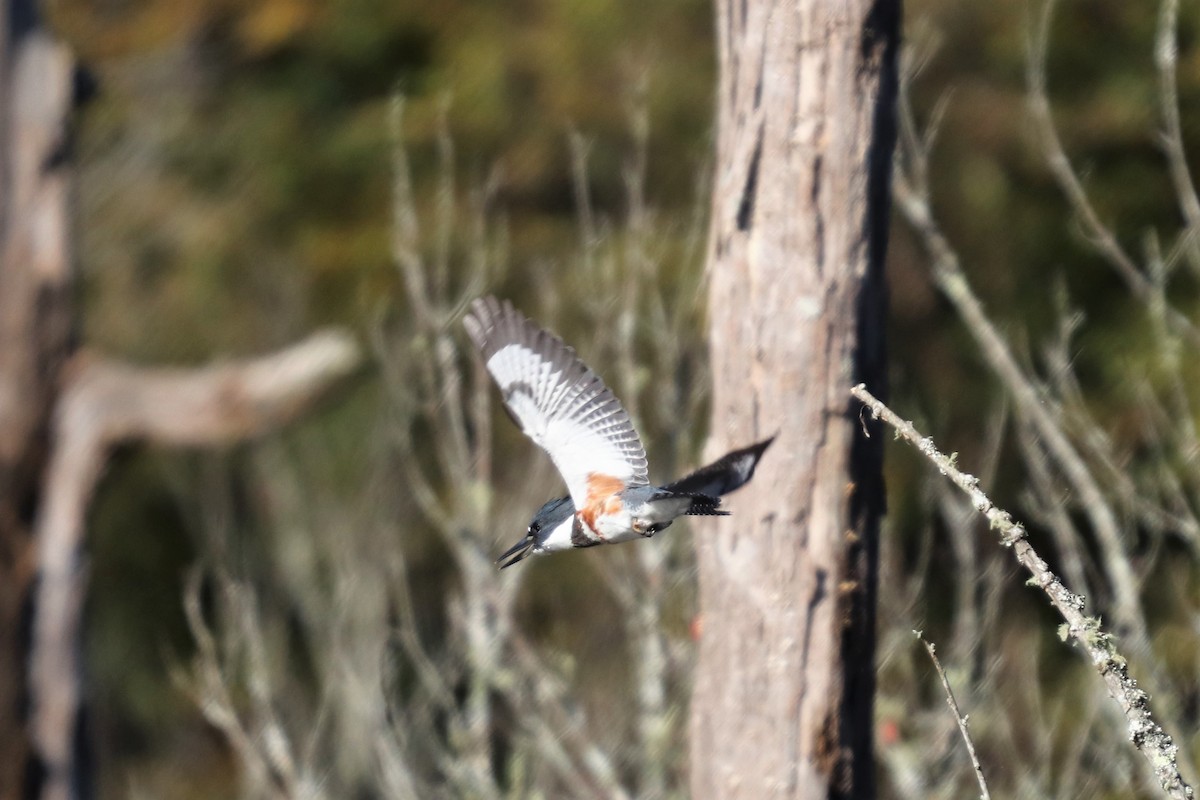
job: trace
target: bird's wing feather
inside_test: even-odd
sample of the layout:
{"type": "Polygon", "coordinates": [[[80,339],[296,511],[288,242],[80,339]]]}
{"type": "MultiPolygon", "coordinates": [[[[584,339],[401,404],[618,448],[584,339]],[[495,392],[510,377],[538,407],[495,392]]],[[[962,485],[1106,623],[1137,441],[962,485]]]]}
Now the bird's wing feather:
{"type": "Polygon", "coordinates": [[[589,480],[595,485],[607,485],[604,479],[615,479],[625,486],[647,485],[648,481],[645,451],[625,409],[598,376],[588,368],[562,340],[532,323],[506,302],[488,297],[474,301],[463,323],[502,393],[507,407],[524,432],[548,453],[561,474],[576,506],[582,508],[588,496],[589,480]]]}
{"type": "Polygon", "coordinates": [[[667,490],[680,493],[695,493],[718,497],[734,491],[749,482],[764,452],[774,440],[775,435],[767,439],[747,447],[736,450],[682,478],[663,487],[667,490]]]}

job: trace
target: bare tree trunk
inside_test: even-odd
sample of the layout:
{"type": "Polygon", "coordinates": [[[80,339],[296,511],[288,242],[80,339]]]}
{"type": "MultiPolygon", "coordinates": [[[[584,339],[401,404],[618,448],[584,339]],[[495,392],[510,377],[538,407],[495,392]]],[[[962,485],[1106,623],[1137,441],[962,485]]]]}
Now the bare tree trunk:
{"type": "Polygon", "coordinates": [[[899,0],[716,0],[719,56],[717,174],[710,246],[710,339],[714,380],[712,453],[778,431],[778,444],[764,460],[754,482],[729,503],[734,516],[717,521],[715,536],[698,536],[702,632],[691,712],[691,789],[695,797],[871,797],[874,793],[872,740],[875,593],[878,522],[883,509],[880,437],[864,438],[864,423],[847,401],[848,388],[859,380],[883,389],[884,255],[886,249],[896,86],[899,0]]]}
{"type": "Polygon", "coordinates": [[[40,23],[36,0],[8,0],[0,14],[0,800],[17,800],[36,777],[30,774],[30,745],[24,726],[30,597],[35,571],[33,528],[41,491],[40,479],[46,464],[49,420],[61,369],[72,347],[73,320],[69,292],[73,269],[67,229],[70,172],[65,161],[67,122],[71,104],[72,61],[40,23]]]}

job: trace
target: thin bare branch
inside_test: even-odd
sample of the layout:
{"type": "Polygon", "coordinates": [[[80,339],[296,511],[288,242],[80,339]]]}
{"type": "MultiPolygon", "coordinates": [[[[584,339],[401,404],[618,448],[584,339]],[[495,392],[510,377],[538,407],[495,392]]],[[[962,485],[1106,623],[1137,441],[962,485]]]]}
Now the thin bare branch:
{"type": "Polygon", "coordinates": [[[981,800],[990,800],[990,792],[968,728],[968,718],[961,713],[947,676],[940,661],[937,657],[934,644],[926,640],[919,630],[913,633],[924,646],[933,663],[941,681],[946,697],[947,703],[953,715],[971,760],[976,778],[980,788],[980,794],[981,800]]]}
{"type": "Polygon", "coordinates": [[[1134,261],[1121,246],[1111,231],[1100,219],[1067,156],[1054,122],[1046,87],[1046,62],[1052,17],[1057,0],[1046,0],[1042,7],[1042,12],[1030,36],[1026,75],[1030,111],[1041,147],[1053,174],[1084,227],[1090,241],[1118,274],[1137,297],[1146,297],[1149,288],[1144,275],[1134,261]]]}
{"type": "Polygon", "coordinates": [[[1183,140],[1176,72],[1178,57],[1178,0],[1164,0],[1161,4],[1155,46],[1155,62],[1159,76],[1159,100],[1164,129],[1159,140],[1167,159],[1168,171],[1175,189],[1178,206],[1186,223],[1182,244],[1194,273],[1200,274],[1200,202],[1187,161],[1183,140]]]}
{"type": "Polygon", "coordinates": [[[1066,434],[1053,410],[1053,401],[1027,376],[972,289],[954,251],[933,219],[925,191],[909,183],[901,170],[896,175],[896,205],[921,237],[931,257],[934,277],[940,289],[953,304],[992,370],[1015,400],[1018,415],[1029,420],[1045,443],[1048,452],[1080,499],[1081,508],[1088,516],[1105,553],[1103,562],[1114,594],[1114,615],[1119,626],[1129,630],[1142,642],[1148,641],[1144,617],[1137,591],[1137,582],[1128,557],[1114,510],[1075,446],[1066,434]]]}
{"type": "MultiPolygon", "coordinates": [[[[1069,158],[1066,153],[1054,121],[1046,86],[1046,61],[1052,17],[1057,0],[1046,0],[1042,12],[1030,38],[1026,72],[1029,106],[1038,142],[1052,173],[1083,227],[1087,240],[1125,283],[1133,296],[1143,303],[1151,302],[1152,288],[1143,270],[1122,246],[1110,227],[1102,221],[1069,158]]],[[[1200,345],[1200,330],[1188,317],[1172,307],[1166,310],[1166,317],[1172,328],[1195,345],[1200,345]]]]}

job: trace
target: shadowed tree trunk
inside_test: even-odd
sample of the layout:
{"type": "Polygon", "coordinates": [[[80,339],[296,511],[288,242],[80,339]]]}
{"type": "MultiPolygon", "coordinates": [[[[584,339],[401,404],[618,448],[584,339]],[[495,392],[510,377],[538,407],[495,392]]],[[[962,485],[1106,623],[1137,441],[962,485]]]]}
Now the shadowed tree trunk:
{"type": "Polygon", "coordinates": [[[716,536],[698,536],[702,632],[691,712],[691,787],[694,798],[867,798],[874,795],[872,732],[876,571],[879,519],[883,509],[880,436],[867,437],[849,388],[859,381],[884,389],[883,332],[886,300],[882,269],[886,247],[897,78],[898,0],[798,0],[716,0],[719,57],[717,169],[710,246],[710,340],[714,380],[712,452],[779,432],[754,481],[729,504],[734,516],[716,521],[716,536]]]}

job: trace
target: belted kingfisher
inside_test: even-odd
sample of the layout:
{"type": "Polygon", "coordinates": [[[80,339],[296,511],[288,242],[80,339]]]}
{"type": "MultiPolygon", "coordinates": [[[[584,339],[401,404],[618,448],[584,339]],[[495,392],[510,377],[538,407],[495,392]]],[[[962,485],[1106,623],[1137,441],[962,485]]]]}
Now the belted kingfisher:
{"type": "Polygon", "coordinates": [[[771,439],[734,452],[672,484],[660,487],[649,485],[645,451],[625,409],[597,375],[588,368],[562,340],[526,319],[508,302],[488,297],[474,301],[463,323],[502,394],[507,409],[522,431],[547,452],[566,483],[569,496],[547,502],[535,515],[524,538],[497,559],[503,569],[531,555],[650,537],[669,526],[680,515],[728,515],[719,508],[720,496],[747,483],[771,439]]]}

